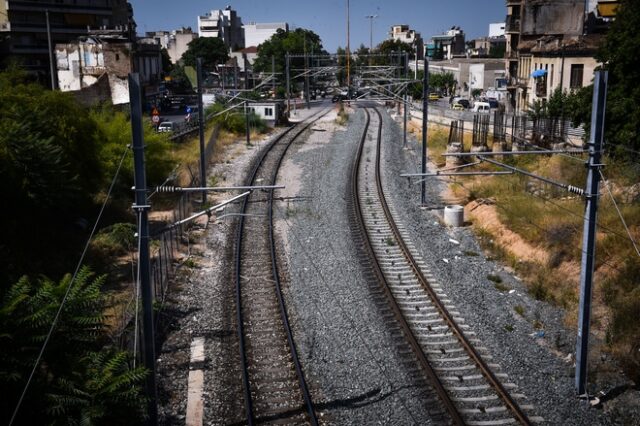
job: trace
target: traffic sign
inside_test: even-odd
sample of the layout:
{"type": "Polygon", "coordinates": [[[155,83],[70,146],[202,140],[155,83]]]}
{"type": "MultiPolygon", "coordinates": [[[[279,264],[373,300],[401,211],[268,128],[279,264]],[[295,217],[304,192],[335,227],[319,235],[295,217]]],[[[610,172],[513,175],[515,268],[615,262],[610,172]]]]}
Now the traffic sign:
{"type": "Polygon", "coordinates": [[[153,115],[152,117],[152,121],[154,124],[158,124],[160,120],[160,119],[159,115],[153,115]]]}
{"type": "Polygon", "coordinates": [[[154,107],[152,111],[152,115],[155,117],[160,115],[159,114],[158,110],[154,107]]]}
{"type": "Polygon", "coordinates": [[[187,106],[186,109],[187,114],[190,114],[192,111],[191,107],[189,106],[187,106]]]}

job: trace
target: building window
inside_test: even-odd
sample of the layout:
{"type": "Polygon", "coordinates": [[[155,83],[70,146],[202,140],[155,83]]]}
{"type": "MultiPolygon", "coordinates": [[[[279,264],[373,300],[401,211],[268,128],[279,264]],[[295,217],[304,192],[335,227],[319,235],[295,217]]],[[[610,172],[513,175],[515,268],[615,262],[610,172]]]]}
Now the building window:
{"type": "Polygon", "coordinates": [[[553,87],[554,79],[554,64],[551,64],[551,69],[549,75],[550,81],[550,85],[551,89],[553,87]]]}
{"type": "Polygon", "coordinates": [[[265,115],[266,117],[270,117],[273,116],[273,109],[271,108],[265,108],[265,115]]]}
{"type": "Polygon", "coordinates": [[[584,64],[571,64],[570,83],[570,88],[572,89],[581,88],[583,85],[583,78],[584,64]]]}

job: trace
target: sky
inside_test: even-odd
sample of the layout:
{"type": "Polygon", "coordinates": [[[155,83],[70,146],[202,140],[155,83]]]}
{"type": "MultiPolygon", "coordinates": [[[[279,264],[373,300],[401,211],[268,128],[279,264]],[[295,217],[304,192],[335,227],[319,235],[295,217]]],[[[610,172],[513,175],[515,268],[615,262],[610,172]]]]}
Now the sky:
{"type": "MultiPolygon", "coordinates": [[[[228,5],[238,12],[244,24],[252,22],[287,22],[292,29],[298,27],[312,30],[319,35],[327,52],[335,52],[338,46],[346,46],[347,0],[222,0],[129,0],[133,7],[134,17],[141,35],[148,31],[169,30],[190,27],[197,33],[197,16],[216,9],[223,9],[228,5]]],[[[370,20],[364,16],[379,15],[373,22],[373,46],[387,38],[391,25],[407,24],[427,39],[433,35],[440,34],[454,26],[459,26],[465,32],[467,40],[488,35],[489,23],[504,22],[507,11],[504,0],[394,0],[390,1],[368,0],[350,0],[350,37],[352,51],[362,43],[368,46],[370,37],[370,20]]]]}

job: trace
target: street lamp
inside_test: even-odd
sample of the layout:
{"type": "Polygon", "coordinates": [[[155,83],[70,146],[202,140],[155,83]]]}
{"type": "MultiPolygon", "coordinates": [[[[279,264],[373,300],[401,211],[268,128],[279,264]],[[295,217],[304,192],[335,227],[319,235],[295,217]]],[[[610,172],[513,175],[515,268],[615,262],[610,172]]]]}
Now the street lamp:
{"type": "Polygon", "coordinates": [[[365,16],[365,18],[370,20],[370,52],[368,53],[372,54],[373,48],[372,36],[373,30],[373,19],[379,18],[378,17],[377,13],[376,15],[369,15],[365,16]]]}

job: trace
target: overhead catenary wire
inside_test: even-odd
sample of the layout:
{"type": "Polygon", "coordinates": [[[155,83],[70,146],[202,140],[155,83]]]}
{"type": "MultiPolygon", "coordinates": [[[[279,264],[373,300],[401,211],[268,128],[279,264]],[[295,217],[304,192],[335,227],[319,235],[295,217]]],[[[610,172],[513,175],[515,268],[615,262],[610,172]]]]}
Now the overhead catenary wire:
{"type": "Polygon", "coordinates": [[[640,251],[638,248],[638,246],[631,233],[614,197],[610,189],[608,180],[605,177],[601,170],[599,170],[602,179],[615,208],[624,227],[636,253],[640,258],[640,251]]]}
{"type": "Polygon", "coordinates": [[[29,376],[18,401],[9,422],[9,426],[13,425],[36,371],[57,324],[58,320],[79,272],[89,247],[110,197],[125,159],[131,147],[128,144],[121,157],[120,161],[110,185],[107,194],[96,219],[96,220],[79,259],[71,279],[49,329],[29,376]]]}

